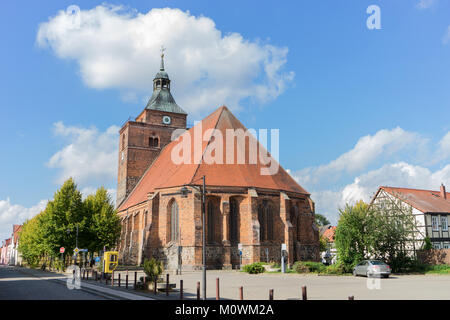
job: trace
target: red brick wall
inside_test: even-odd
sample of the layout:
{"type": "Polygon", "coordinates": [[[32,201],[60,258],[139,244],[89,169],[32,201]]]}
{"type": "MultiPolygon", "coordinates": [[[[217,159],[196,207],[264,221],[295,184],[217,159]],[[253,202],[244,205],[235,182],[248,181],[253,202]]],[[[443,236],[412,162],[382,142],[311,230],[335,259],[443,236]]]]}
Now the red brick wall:
{"type": "Polygon", "coordinates": [[[445,264],[450,265],[450,249],[431,249],[433,250],[429,250],[417,251],[417,256],[419,261],[423,263],[434,265],[440,265],[445,264]]]}
{"type": "MultiPolygon", "coordinates": [[[[207,262],[210,267],[217,268],[235,266],[239,264],[239,258],[237,246],[238,242],[243,244],[243,264],[259,261],[266,261],[266,247],[269,251],[269,261],[279,261],[281,244],[289,242],[289,264],[299,259],[308,260],[318,260],[318,232],[313,228],[314,218],[310,201],[304,196],[287,200],[288,211],[293,202],[299,206],[299,233],[300,239],[287,239],[290,235],[288,221],[284,221],[280,214],[280,195],[275,192],[271,193],[260,192],[257,197],[251,197],[246,190],[242,189],[240,193],[230,193],[210,192],[206,200],[213,200],[216,209],[215,222],[215,243],[207,245],[207,262]],[[264,200],[270,200],[275,210],[274,219],[274,239],[260,243],[258,216],[257,210],[258,206],[264,200]],[[229,224],[228,216],[224,216],[230,196],[239,199],[238,234],[238,241],[233,243],[229,242],[226,224],[229,224]]],[[[179,193],[179,188],[161,189],[154,198],[145,203],[120,213],[121,217],[128,214],[131,218],[134,213],[139,212],[135,217],[132,250],[123,247],[124,240],[121,244],[121,261],[134,264],[141,262],[137,260],[141,243],[139,231],[145,228],[144,253],[143,259],[155,256],[163,260],[168,259],[173,249],[169,239],[168,205],[174,198],[179,208],[180,244],[182,248],[182,262],[184,268],[200,268],[202,264],[202,224],[201,195],[199,191],[193,188],[189,188],[191,192],[184,199],[179,193]],[[147,224],[137,222],[146,209],[148,211],[147,224]]],[[[123,232],[122,237],[127,237],[123,232]]]]}

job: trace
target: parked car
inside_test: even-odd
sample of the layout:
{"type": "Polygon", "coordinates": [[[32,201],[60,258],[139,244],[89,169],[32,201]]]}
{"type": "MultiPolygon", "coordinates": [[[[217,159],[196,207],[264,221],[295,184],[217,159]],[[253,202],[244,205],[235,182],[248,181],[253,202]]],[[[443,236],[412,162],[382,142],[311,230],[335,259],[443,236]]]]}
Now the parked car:
{"type": "Polygon", "coordinates": [[[388,265],[382,261],[378,260],[364,260],[354,267],[353,271],[353,275],[356,276],[364,276],[371,277],[376,276],[381,277],[388,278],[391,273],[391,269],[389,265],[388,265]]]}

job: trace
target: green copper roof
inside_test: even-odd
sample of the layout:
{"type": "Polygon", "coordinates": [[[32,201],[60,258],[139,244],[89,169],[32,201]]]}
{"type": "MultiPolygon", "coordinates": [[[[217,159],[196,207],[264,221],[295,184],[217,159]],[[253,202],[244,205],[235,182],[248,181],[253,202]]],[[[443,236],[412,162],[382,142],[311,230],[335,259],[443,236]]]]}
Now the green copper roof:
{"type": "Polygon", "coordinates": [[[147,104],[146,109],[158,110],[161,111],[170,112],[174,113],[187,114],[182,108],[177,105],[169,90],[165,88],[161,89],[159,88],[154,90],[152,96],[147,104]]]}
{"type": "Polygon", "coordinates": [[[165,82],[166,84],[170,84],[170,80],[168,75],[164,68],[164,50],[163,46],[161,49],[161,60],[160,71],[156,74],[154,79],[154,83],[159,82],[159,85],[155,86],[153,92],[152,96],[147,104],[146,109],[149,109],[182,114],[187,114],[184,110],[177,105],[173,97],[170,92],[170,86],[164,87],[161,82],[165,82]],[[163,81],[156,81],[159,79],[166,79],[163,81]]]}
{"type": "Polygon", "coordinates": [[[162,70],[160,71],[156,74],[154,79],[169,79],[169,77],[166,71],[162,70]]]}

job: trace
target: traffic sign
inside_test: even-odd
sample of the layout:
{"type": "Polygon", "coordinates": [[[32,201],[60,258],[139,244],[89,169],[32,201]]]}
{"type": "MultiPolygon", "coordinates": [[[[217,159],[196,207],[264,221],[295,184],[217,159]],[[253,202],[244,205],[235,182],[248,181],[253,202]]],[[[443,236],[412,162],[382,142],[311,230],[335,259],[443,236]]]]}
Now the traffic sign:
{"type": "Polygon", "coordinates": [[[77,246],[73,251],[76,255],[80,250],[79,250],[77,246]]]}
{"type": "Polygon", "coordinates": [[[64,253],[65,252],[65,248],[64,247],[60,247],[60,253],[64,253]]]}

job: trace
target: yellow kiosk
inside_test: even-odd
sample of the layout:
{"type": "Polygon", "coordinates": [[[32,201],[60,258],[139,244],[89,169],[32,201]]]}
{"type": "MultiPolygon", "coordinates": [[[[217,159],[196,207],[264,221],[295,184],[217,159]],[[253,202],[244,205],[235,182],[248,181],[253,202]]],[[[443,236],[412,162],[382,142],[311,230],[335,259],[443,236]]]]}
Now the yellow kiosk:
{"type": "Polygon", "coordinates": [[[110,274],[115,270],[118,265],[118,252],[116,251],[106,251],[105,253],[104,251],[103,262],[103,272],[106,274],[110,274]]]}

